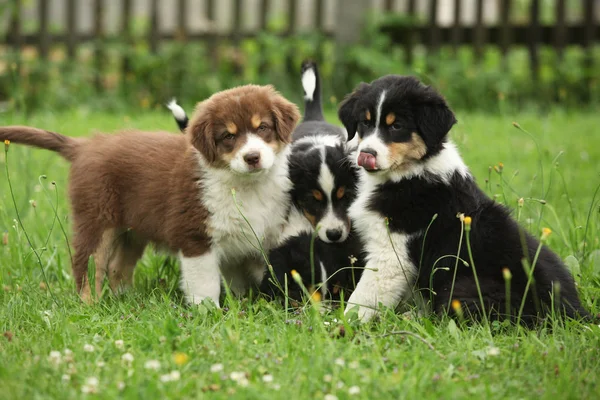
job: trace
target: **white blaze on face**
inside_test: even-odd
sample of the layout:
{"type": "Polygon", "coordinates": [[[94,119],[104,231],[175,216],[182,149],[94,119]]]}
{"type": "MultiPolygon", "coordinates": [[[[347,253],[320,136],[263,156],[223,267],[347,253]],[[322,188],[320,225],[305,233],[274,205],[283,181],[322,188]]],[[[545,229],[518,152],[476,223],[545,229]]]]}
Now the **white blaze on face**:
{"type": "Polygon", "coordinates": [[[388,169],[390,167],[388,146],[384,143],[379,133],[379,129],[382,113],[382,106],[385,100],[386,92],[382,91],[378,101],[375,116],[375,127],[372,133],[365,137],[360,142],[356,156],[357,156],[357,162],[361,152],[365,150],[373,150],[377,153],[376,160],[376,168],[382,170],[388,169]]]}
{"type": "Polygon", "coordinates": [[[230,166],[233,171],[240,173],[247,173],[252,171],[269,170],[273,165],[276,157],[274,150],[261,138],[257,134],[248,133],[246,143],[239,149],[230,163],[230,166]],[[260,154],[259,167],[251,169],[244,159],[247,154],[256,152],[260,154]]]}
{"type": "Polygon", "coordinates": [[[326,201],[327,207],[324,215],[318,223],[318,234],[320,239],[327,243],[333,242],[327,237],[327,231],[329,230],[341,232],[341,236],[338,242],[344,241],[347,237],[349,232],[346,223],[335,214],[333,208],[333,201],[332,194],[335,189],[335,178],[325,161],[326,153],[326,149],[323,149],[322,154],[322,162],[319,175],[318,182],[325,195],[324,200],[326,201]]]}
{"type": "Polygon", "coordinates": [[[314,97],[314,93],[316,89],[316,75],[313,69],[309,67],[303,74],[301,79],[303,88],[305,93],[305,100],[313,101],[314,97]]]}

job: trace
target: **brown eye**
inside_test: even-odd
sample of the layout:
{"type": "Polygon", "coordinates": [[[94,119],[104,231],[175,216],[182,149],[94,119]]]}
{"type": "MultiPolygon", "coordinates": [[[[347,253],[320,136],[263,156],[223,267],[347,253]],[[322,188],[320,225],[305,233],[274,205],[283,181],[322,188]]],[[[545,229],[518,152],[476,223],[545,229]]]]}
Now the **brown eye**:
{"type": "Polygon", "coordinates": [[[318,190],[313,190],[312,193],[314,198],[318,201],[322,201],[323,199],[323,194],[318,190]]]}
{"type": "Polygon", "coordinates": [[[268,126],[266,124],[262,123],[261,123],[258,128],[258,131],[264,131],[268,129],[268,126]]]}
{"type": "Polygon", "coordinates": [[[342,199],[345,194],[345,187],[341,186],[343,187],[339,187],[336,193],[337,200],[338,199],[342,199]]]}
{"type": "Polygon", "coordinates": [[[235,139],[235,135],[231,134],[226,134],[228,135],[224,136],[223,140],[227,141],[231,141],[235,139]]]}
{"type": "Polygon", "coordinates": [[[394,130],[398,130],[402,129],[402,124],[398,122],[396,122],[392,124],[391,127],[394,130]]]}

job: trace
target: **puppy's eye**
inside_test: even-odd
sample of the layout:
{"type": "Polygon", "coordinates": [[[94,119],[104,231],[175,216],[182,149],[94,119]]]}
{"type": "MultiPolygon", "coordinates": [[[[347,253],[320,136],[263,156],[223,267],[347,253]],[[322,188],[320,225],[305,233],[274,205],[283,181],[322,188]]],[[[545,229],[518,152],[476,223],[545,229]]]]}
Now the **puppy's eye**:
{"type": "Polygon", "coordinates": [[[345,187],[342,186],[338,188],[336,194],[337,199],[342,199],[344,197],[345,193],[345,187]]]}
{"type": "Polygon", "coordinates": [[[317,190],[313,190],[312,193],[313,197],[318,201],[322,201],[323,199],[323,195],[321,191],[317,190]]]}
{"type": "Polygon", "coordinates": [[[391,125],[391,129],[395,130],[399,130],[402,129],[402,124],[400,122],[396,122],[391,125]]]}
{"type": "Polygon", "coordinates": [[[223,140],[227,141],[231,141],[235,139],[236,136],[232,134],[228,134],[223,137],[223,140]]]}
{"type": "Polygon", "coordinates": [[[264,131],[268,129],[268,127],[265,123],[261,123],[258,128],[257,130],[260,131],[264,131]]]}

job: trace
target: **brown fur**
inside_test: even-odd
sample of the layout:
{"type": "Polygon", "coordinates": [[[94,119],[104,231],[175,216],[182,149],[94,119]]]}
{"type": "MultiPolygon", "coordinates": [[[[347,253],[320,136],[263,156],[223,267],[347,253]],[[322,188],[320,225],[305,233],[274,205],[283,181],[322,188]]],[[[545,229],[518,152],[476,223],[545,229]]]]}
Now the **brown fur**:
{"type": "Polygon", "coordinates": [[[390,150],[389,157],[392,165],[391,169],[402,170],[414,162],[423,158],[427,151],[426,145],[423,140],[418,134],[413,132],[410,141],[407,142],[391,143],[388,146],[390,150]]]}
{"type": "Polygon", "coordinates": [[[174,251],[181,251],[186,258],[201,255],[208,249],[210,238],[206,223],[210,215],[200,201],[202,194],[199,184],[206,171],[200,167],[199,152],[211,166],[225,167],[224,160],[231,156],[246,140],[246,131],[252,131],[252,116],[259,115],[264,128],[256,132],[275,148],[281,148],[290,141],[291,133],[300,117],[297,107],[278,94],[271,86],[249,85],[217,93],[199,104],[185,135],[176,135],[165,132],[123,132],[113,135],[98,135],[89,139],[77,139],[35,128],[19,126],[0,127],[0,139],[56,151],[72,163],[69,190],[73,213],[74,251],[72,266],[77,289],[85,300],[92,299],[87,277],[88,258],[93,254],[96,265],[96,290],[98,294],[104,277],[108,276],[111,287],[116,290],[121,285],[131,284],[134,266],[150,241],[174,251]],[[229,144],[220,137],[231,122],[238,128],[235,139],[229,144]]]}

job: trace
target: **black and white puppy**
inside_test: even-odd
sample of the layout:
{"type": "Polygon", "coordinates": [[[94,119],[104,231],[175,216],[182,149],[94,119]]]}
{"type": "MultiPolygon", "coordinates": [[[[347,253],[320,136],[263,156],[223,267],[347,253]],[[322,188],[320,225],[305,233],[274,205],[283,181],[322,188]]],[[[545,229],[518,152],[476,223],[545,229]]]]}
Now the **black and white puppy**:
{"type": "Polygon", "coordinates": [[[302,81],[305,103],[305,112],[304,119],[296,128],[292,136],[292,146],[290,158],[289,172],[293,187],[291,194],[294,207],[291,212],[289,226],[283,236],[293,236],[301,232],[310,232],[314,229],[318,229],[318,238],[326,243],[343,243],[349,235],[351,226],[348,209],[355,197],[358,170],[348,157],[350,150],[347,144],[347,134],[343,128],[327,123],[323,116],[320,82],[320,78],[316,63],[306,60],[302,65],[302,81]]]}
{"type": "MultiPolygon", "coordinates": [[[[292,205],[288,222],[283,234],[284,240],[280,247],[270,253],[269,258],[280,285],[284,284],[284,275],[288,274],[288,296],[294,299],[301,299],[301,289],[291,278],[290,271],[295,270],[301,275],[304,287],[320,287],[324,299],[339,301],[341,293],[350,293],[362,271],[364,257],[356,233],[352,231],[348,210],[356,195],[356,186],[358,179],[358,168],[349,158],[352,147],[347,142],[347,134],[343,128],[327,123],[323,117],[320,76],[317,65],[311,61],[303,61],[301,79],[304,92],[305,108],[303,122],[298,125],[292,135],[292,147],[289,162],[289,172],[292,183],[291,197],[292,205]],[[317,233],[314,245],[314,253],[310,252],[312,236],[316,229],[317,233]]],[[[267,274],[260,291],[277,295],[282,293],[271,281],[267,274]]]]}
{"type": "MultiPolygon", "coordinates": [[[[339,116],[351,138],[358,133],[359,143],[355,161],[362,168],[357,199],[350,210],[355,226],[366,248],[366,268],[348,303],[346,312],[358,305],[358,317],[364,322],[376,315],[378,304],[394,308],[409,296],[414,286],[430,299],[433,310],[439,313],[452,311],[449,307],[453,300],[459,300],[464,313],[481,318],[481,304],[477,289],[476,277],[480,286],[486,312],[497,318],[513,317],[517,314],[524,296],[523,320],[533,322],[537,316],[544,316],[554,307],[559,313],[571,317],[589,317],[588,313],[581,305],[573,279],[557,255],[543,245],[533,271],[533,281],[525,297],[528,278],[522,265],[524,254],[531,265],[540,242],[512,220],[508,209],[489,198],[477,185],[454,145],[446,136],[457,120],[443,97],[432,88],[421,83],[414,77],[389,75],[378,79],[369,84],[363,83],[345,98],[339,109],[339,116]],[[470,238],[474,264],[467,267],[460,261],[455,272],[456,259],[463,223],[457,216],[461,214],[471,217],[470,238]],[[509,305],[505,293],[504,268],[508,268],[512,276],[509,305]]],[[[457,255],[464,260],[470,260],[464,239],[457,255]]]]}

